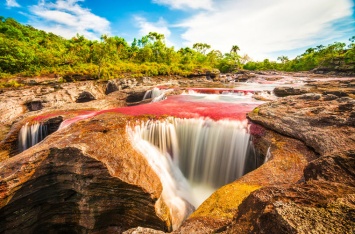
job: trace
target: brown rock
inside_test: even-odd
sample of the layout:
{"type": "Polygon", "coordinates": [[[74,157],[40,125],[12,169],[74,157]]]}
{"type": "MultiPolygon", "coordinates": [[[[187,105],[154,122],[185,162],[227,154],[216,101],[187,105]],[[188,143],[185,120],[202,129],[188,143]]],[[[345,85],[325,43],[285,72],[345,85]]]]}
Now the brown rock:
{"type": "Polygon", "coordinates": [[[56,231],[56,232],[117,233],[139,226],[165,231],[171,231],[172,223],[172,218],[166,205],[161,197],[162,186],[158,177],[141,154],[133,149],[125,133],[126,117],[111,113],[107,113],[88,120],[78,122],[49,136],[44,141],[16,156],[6,160],[0,164],[0,232],[19,232],[26,233],[56,231]]]}
{"type": "Polygon", "coordinates": [[[351,115],[354,110],[354,100],[350,98],[338,98],[333,100],[329,100],[328,95],[312,94],[303,94],[305,95],[282,98],[272,102],[259,106],[256,111],[249,113],[248,116],[251,120],[273,130],[300,140],[312,148],[321,155],[330,154],[339,151],[343,151],[350,150],[355,148],[355,131],[351,115]]]}
{"type": "Polygon", "coordinates": [[[283,97],[293,95],[299,95],[304,94],[309,92],[309,89],[305,88],[301,88],[287,87],[276,87],[273,91],[275,95],[279,97],[283,97]]]}
{"type": "Polygon", "coordinates": [[[351,233],[355,231],[355,199],[354,195],[355,189],[354,185],[355,179],[354,173],[355,163],[355,153],[349,152],[344,155],[340,155],[324,156],[316,160],[306,167],[305,172],[305,182],[287,187],[269,187],[263,188],[254,192],[240,205],[238,214],[226,233],[308,233],[312,232],[319,233],[351,233]]]}

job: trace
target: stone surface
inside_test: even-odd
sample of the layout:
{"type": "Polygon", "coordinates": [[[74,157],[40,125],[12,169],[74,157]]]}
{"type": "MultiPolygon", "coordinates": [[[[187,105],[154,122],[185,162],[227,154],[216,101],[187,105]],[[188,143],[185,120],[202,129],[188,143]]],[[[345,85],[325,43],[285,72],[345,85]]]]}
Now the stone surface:
{"type": "Polygon", "coordinates": [[[339,98],[334,99],[334,96],[323,95],[319,94],[306,94],[298,96],[292,96],[280,99],[260,106],[248,115],[251,120],[264,126],[280,133],[294,138],[299,139],[312,148],[318,153],[322,155],[334,153],[340,150],[344,151],[354,149],[355,147],[355,122],[354,118],[355,106],[355,100],[347,97],[339,98]]]}
{"type": "Polygon", "coordinates": [[[279,97],[283,97],[293,95],[297,95],[304,94],[309,92],[309,89],[305,88],[301,88],[287,87],[276,87],[273,91],[275,95],[279,97]]]}
{"type": "Polygon", "coordinates": [[[286,187],[275,186],[263,188],[254,192],[239,206],[239,210],[233,221],[224,233],[354,233],[355,227],[355,151],[349,151],[341,155],[337,154],[329,156],[323,156],[309,164],[305,169],[304,178],[305,182],[286,187]]]}
{"type": "Polygon", "coordinates": [[[42,142],[18,155],[4,161],[0,165],[0,233],[6,232],[13,233],[28,233],[47,232],[54,229],[58,232],[113,233],[119,233],[134,227],[141,226],[170,232],[172,226],[170,212],[161,197],[162,186],[158,177],[141,154],[133,149],[126,135],[125,130],[127,119],[119,114],[107,113],[87,120],[78,122],[49,136],[42,142]]]}

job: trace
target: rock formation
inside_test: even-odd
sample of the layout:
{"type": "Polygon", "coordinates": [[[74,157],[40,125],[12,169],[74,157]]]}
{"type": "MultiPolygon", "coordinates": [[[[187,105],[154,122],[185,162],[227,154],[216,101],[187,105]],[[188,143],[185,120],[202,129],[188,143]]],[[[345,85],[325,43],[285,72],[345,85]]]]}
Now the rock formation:
{"type": "MultiPolygon", "coordinates": [[[[144,78],[140,79],[118,79],[107,82],[83,81],[45,86],[38,84],[21,89],[21,94],[14,90],[5,90],[0,93],[0,135],[2,140],[0,144],[0,233],[30,233],[55,231],[59,232],[112,233],[158,233],[171,232],[173,226],[177,227],[182,220],[170,212],[167,203],[163,198],[162,182],[145,157],[135,149],[126,135],[126,123],[137,118],[108,112],[75,123],[56,132],[62,121],[93,110],[140,104],[145,91],[158,83],[159,79],[144,78]],[[19,154],[16,150],[19,130],[26,122],[47,124],[52,134],[39,144],[19,154]]],[[[258,150],[268,157],[265,164],[232,183],[222,187],[203,203],[174,233],[355,233],[355,120],[354,81],[350,79],[337,79],[330,81],[319,78],[307,81],[307,89],[291,87],[279,88],[274,93],[281,92],[280,96],[288,96],[262,105],[254,109],[248,116],[251,121],[250,133],[258,150]]],[[[195,79],[182,79],[177,81],[169,80],[165,87],[177,86],[185,87],[198,85],[195,79]]],[[[257,79],[261,75],[273,80],[267,73],[251,75],[257,79]]],[[[206,86],[217,84],[200,77],[206,86]]],[[[192,210],[189,204],[185,203],[188,212],[192,210]]],[[[281,79],[280,73],[274,80],[281,79]]],[[[78,79],[74,76],[67,79],[78,79]]]]}
{"type": "Polygon", "coordinates": [[[182,220],[174,220],[161,196],[162,188],[159,178],[142,155],[133,149],[125,133],[127,118],[116,113],[106,113],[91,119],[76,123],[49,136],[42,142],[18,155],[0,163],[0,233],[6,232],[13,233],[27,233],[48,232],[54,229],[56,232],[117,233],[139,226],[165,231],[171,231],[173,225],[182,220]]]}
{"type": "Polygon", "coordinates": [[[305,94],[280,99],[257,107],[248,115],[251,120],[268,128],[268,130],[258,125],[252,125],[251,132],[254,136],[257,147],[264,151],[270,146],[271,158],[267,163],[236,181],[219,189],[198,208],[183,224],[175,233],[293,233],[351,233],[355,231],[355,140],[354,136],[355,130],[354,118],[355,104],[353,98],[340,98],[334,95],[305,94]]]}

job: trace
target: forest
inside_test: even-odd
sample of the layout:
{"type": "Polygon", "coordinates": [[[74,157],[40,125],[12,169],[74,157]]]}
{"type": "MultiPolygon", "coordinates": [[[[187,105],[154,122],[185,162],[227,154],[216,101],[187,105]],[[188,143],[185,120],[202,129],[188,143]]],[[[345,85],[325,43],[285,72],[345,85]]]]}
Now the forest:
{"type": "MultiPolygon", "coordinates": [[[[320,66],[324,66],[335,60],[340,60],[345,64],[355,64],[355,36],[349,39],[349,44],[336,42],[327,46],[320,45],[314,48],[310,48],[294,59],[289,59],[285,56],[280,56],[277,61],[264,60],[260,62],[252,61],[248,55],[240,55],[238,45],[233,45],[229,53],[224,53],[213,49],[207,43],[196,43],[191,47],[177,49],[166,46],[164,35],[153,31],[139,39],[135,39],[129,44],[123,37],[102,35],[100,40],[90,40],[81,35],[77,35],[69,40],[60,36],[37,29],[29,25],[24,25],[11,18],[0,17],[0,79],[5,80],[12,77],[19,76],[25,77],[42,76],[53,74],[60,76],[68,74],[78,74],[90,76],[96,79],[109,79],[123,77],[128,74],[133,77],[164,75],[176,75],[187,76],[193,73],[217,69],[221,72],[234,72],[241,69],[252,70],[308,71],[320,66]]],[[[0,86],[16,86],[16,83],[1,82],[0,86]]]]}

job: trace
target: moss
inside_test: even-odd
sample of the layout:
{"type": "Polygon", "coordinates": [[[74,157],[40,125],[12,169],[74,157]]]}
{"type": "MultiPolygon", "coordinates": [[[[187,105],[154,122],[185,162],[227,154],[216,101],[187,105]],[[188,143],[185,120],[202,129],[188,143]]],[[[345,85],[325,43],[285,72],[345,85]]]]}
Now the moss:
{"type": "Polygon", "coordinates": [[[260,110],[257,106],[256,108],[253,109],[253,113],[257,114],[257,116],[260,110]]]}
{"type": "Polygon", "coordinates": [[[212,217],[222,219],[231,219],[235,213],[235,211],[245,198],[251,194],[254,191],[262,187],[258,185],[250,185],[243,183],[232,183],[222,187],[209,197],[190,217],[192,218],[201,217],[212,217]]]}

